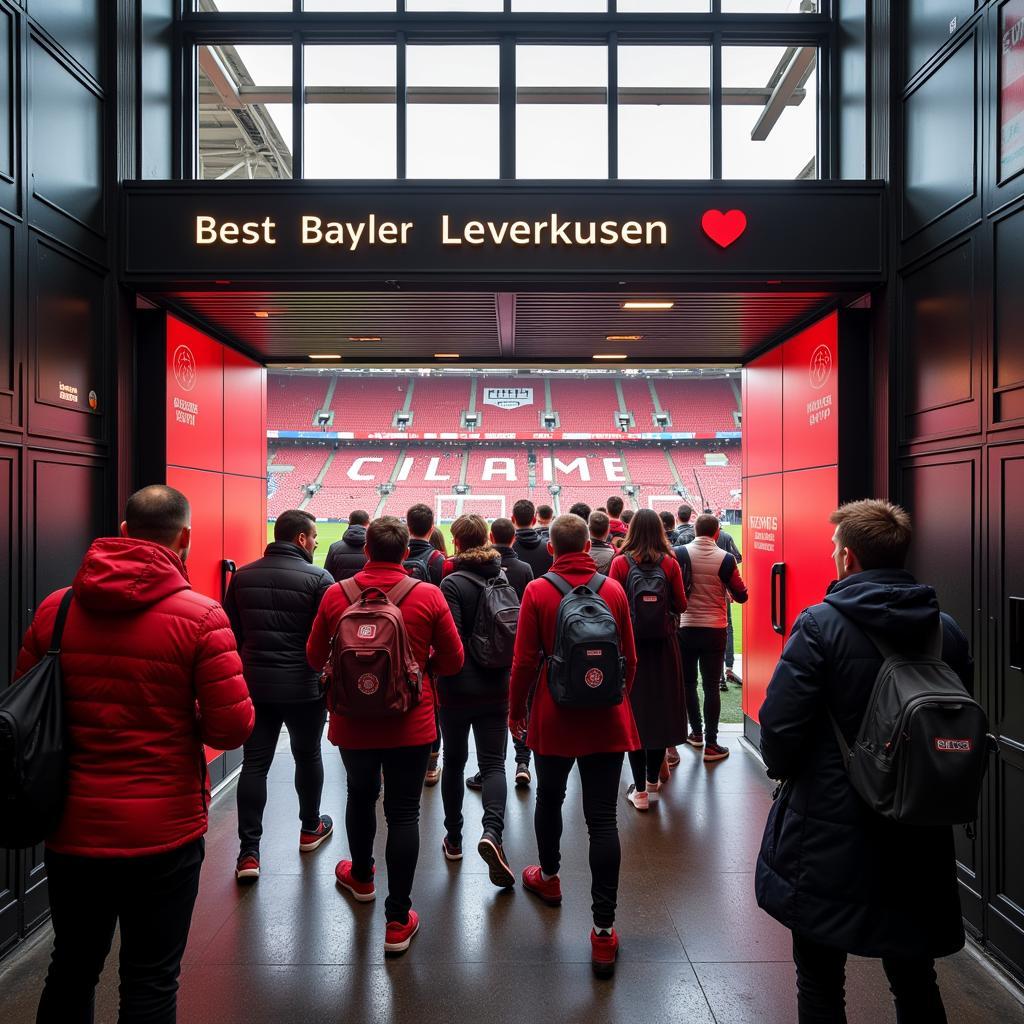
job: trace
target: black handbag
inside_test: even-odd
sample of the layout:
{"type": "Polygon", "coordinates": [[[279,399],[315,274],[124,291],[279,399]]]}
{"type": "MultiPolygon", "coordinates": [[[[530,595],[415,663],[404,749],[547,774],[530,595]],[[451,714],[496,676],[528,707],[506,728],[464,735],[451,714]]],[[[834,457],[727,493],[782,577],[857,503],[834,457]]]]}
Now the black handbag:
{"type": "Polygon", "coordinates": [[[62,816],[67,787],[67,756],[64,717],[63,683],[60,662],[60,645],[72,594],[70,588],[62,599],[55,621],[49,649],[42,659],[0,695],[0,847],[15,849],[34,846],[42,842],[55,830],[62,816]]]}

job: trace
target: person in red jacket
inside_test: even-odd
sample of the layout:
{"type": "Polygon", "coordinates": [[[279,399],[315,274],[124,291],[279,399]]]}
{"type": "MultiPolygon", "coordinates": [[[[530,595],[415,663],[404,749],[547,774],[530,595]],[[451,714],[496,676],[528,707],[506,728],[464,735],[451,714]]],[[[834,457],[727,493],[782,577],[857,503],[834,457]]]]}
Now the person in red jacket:
{"type": "Polygon", "coordinates": [[[619,538],[623,539],[627,536],[628,526],[621,518],[624,508],[624,501],[619,495],[611,495],[606,502],[607,514],[609,518],[609,536],[613,541],[619,538]]]}
{"type": "Polygon", "coordinates": [[[667,779],[666,750],[684,742],[687,736],[687,715],[680,654],[676,636],[677,618],[687,607],[682,574],[657,513],[650,509],[640,509],[632,519],[624,545],[611,563],[608,574],[629,593],[630,571],[661,573],[668,605],[664,609],[664,634],[636,640],[638,664],[637,676],[630,700],[642,746],[628,755],[634,780],[625,797],[639,811],[647,811],[650,801],[659,799],[660,780],[664,771],[667,779]]]}
{"type": "MultiPolygon", "coordinates": [[[[93,1021],[94,991],[118,924],[120,928],[120,1020],[174,1022],[181,959],[187,939],[203,861],[209,791],[203,744],[232,750],[249,738],[255,715],[226,613],[217,602],[193,591],[184,565],[191,539],[189,503],[181,492],[159,484],[137,491],[128,501],[120,537],[94,541],[73,582],[61,653],[69,755],[66,804],[60,824],[47,840],[45,858],[54,937],[52,958],[38,1010],[38,1022],[93,1021]]],[[[16,679],[45,656],[65,588],[48,596],[39,607],[18,655],[16,679]]]]}
{"type": "MultiPolygon", "coordinates": [[[[613,971],[618,949],[614,925],[621,854],[616,820],[617,794],[624,753],[641,746],[628,699],[618,705],[599,708],[574,708],[557,705],[548,690],[546,658],[555,650],[555,623],[562,596],[555,584],[542,577],[527,585],[520,611],[510,685],[509,727],[515,736],[527,732],[527,707],[532,695],[526,744],[535,752],[537,783],[535,825],[540,863],[523,869],[523,887],[551,905],[560,905],[562,898],[559,875],[562,810],[568,777],[575,762],[581,781],[584,813],[589,833],[594,928],[591,934],[591,961],[596,972],[605,976],[613,971]]],[[[560,515],[552,524],[548,546],[554,558],[551,571],[573,587],[590,583],[597,569],[589,554],[590,543],[587,522],[572,514],[560,515]]],[[[602,576],[597,594],[608,606],[617,623],[621,653],[625,660],[627,693],[632,686],[637,664],[627,600],[620,584],[602,576]]]]}
{"type": "MultiPolygon", "coordinates": [[[[388,831],[385,855],[389,889],[385,905],[386,921],[385,952],[404,953],[420,926],[419,917],[411,907],[411,892],[418,858],[420,797],[433,742],[436,738],[434,676],[453,676],[463,667],[463,647],[446,600],[436,585],[418,581],[399,604],[413,658],[424,673],[419,703],[398,717],[348,718],[331,712],[328,737],[340,749],[347,776],[346,827],[351,857],[336,864],[336,882],[361,903],[375,900],[373,844],[376,832],[376,806],[383,776],[385,815],[388,831]]],[[[387,516],[374,520],[367,529],[366,552],[370,561],[353,579],[362,590],[373,586],[387,593],[395,584],[411,575],[401,565],[409,555],[409,530],[398,518],[387,516]]],[[[341,585],[330,588],[321,603],[306,647],[309,664],[318,670],[324,666],[340,620],[349,603],[341,585]]]]}

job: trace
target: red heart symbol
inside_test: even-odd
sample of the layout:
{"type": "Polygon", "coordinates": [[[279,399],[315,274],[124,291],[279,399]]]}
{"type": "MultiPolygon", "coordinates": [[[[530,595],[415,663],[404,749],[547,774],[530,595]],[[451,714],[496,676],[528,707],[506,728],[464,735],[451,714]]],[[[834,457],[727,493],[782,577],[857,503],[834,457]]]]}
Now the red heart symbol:
{"type": "Polygon", "coordinates": [[[743,211],[735,209],[723,213],[713,209],[707,211],[703,214],[701,223],[704,231],[716,244],[723,248],[727,248],[743,234],[747,226],[747,217],[743,211]]]}

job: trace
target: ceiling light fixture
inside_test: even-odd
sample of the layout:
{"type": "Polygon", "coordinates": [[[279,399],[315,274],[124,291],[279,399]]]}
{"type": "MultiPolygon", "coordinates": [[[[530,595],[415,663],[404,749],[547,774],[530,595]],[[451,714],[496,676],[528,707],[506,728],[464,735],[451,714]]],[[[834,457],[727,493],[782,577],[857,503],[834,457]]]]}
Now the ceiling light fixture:
{"type": "Polygon", "coordinates": [[[622,309],[627,310],[668,310],[674,307],[674,301],[638,301],[626,301],[622,303],[622,309]]]}
{"type": "Polygon", "coordinates": [[[258,318],[264,319],[269,318],[270,315],[268,311],[264,310],[258,310],[253,312],[253,315],[258,318]]]}
{"type": "Polygon", "coordinates": [[[434,359],[456,359],[460,358],[460,353],[434,353],[434,359]]]}
{"type": "Polygon", "coordinates": [[[381,336],[375,335],[359,335],[355,336],[348,336],[348,342],[379,342],[382,340],[381,336]]]}
{"type": "Polygon", "coordinates": [[[623,360],[627,359],[627,354],[610,354],[602,353],[600,354],[595,354],[591,357],[595,360],[623,360]]]}
{"type": "Polygon", "coordinates": [[[309,354],[308,358],[312,360],[338,360],[342,357],[338,354],[323,353],[325,354],[309,354]]]}
{"type": "Polygon", "coordinates": [[[642,340],[644,336],[639,334],[634,334],[632,335],[607,335],[605,339],[607,341],[625,341],[630,342],[642,340]]]}

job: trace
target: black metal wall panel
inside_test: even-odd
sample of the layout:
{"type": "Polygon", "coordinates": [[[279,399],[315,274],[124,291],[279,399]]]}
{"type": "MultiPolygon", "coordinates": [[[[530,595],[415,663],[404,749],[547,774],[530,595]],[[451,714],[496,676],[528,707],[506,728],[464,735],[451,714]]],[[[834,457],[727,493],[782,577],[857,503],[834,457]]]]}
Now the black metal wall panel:
{"type": "Polygon", "coordinates": [[[173,175],[174,134],[175,130],[173,90],[173,31],[174,3],[169,0],[141,0],[140,39],[141,75],[140,120],[141,142],[141,164],[138,175],[145,179],[170,179],[173,175]]]}
{"type": "Polygon", "coordinates": [[[0,6],[0,207],[18,214],[17,174],[17,128],[19,121],[17,78],[15,72],[17,61],[16,45],[17,28],[14,14],[4,6],[0,6]]]}
{"type": "Polygon", "coordinates": [[[0,216],[0,426],[10,426],[16,422],[15,393],[15,330],[14,326],[15,262],[15,227],[0,216]]]}
{"type": "Polygon", "coordinates": [[[927,62],[956,32],[974,12],[974,0],[906,0],[906,69],[908,78],[921,69],[927,62]]]}
{"type": "Polygon", "coordinates": [[[1024,305],[1021,300],[1021,288],[1024,281],[1024,207],[1018,206],[1016,210],[994,223],[994,276],[993,280],[994,326],[992,353],[992,383],[994,390],[992,426],[1024,426],[1024,305]]]}
{"type": "Polygon", "coordinates": [[[109,6],[101,0],[26,0],[27,9],[32,18],[71,56],[98,81],[102,80],[103,32],[109,6]]]}

